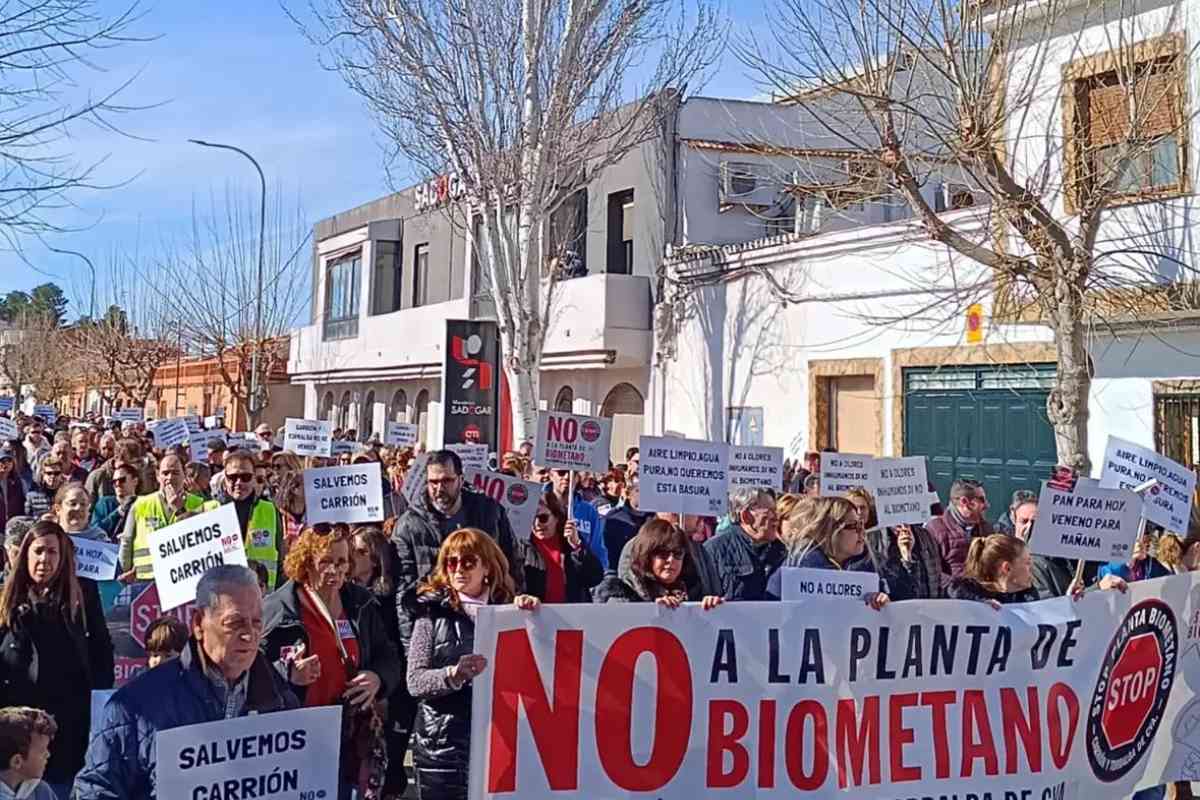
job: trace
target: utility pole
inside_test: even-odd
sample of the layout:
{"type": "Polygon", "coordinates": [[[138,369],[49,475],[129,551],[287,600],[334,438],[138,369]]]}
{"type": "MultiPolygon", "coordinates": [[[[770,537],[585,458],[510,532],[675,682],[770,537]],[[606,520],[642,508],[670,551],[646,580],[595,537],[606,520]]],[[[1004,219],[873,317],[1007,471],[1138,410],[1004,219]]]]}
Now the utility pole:
{"type": "Polygon", "coordinates": [[[266,190],[264,173],[256,159],[243,149],[232,145],[208,142],[203,140],[189,139],[192,143],[202,146],[228,150],[238,153],[250,161],[257,171],[260,181],[261,190],[260,199],[260,223],[258,260],[256,276],[256,295],[254,329],[254,342],[251,365],[251,378],[248,402],[251,419],[251,430],[257,421],[259,411],[260,393],[259,357],[263,339],[262,326],[263,281],[265,233],[265,202],[266,190]]]}

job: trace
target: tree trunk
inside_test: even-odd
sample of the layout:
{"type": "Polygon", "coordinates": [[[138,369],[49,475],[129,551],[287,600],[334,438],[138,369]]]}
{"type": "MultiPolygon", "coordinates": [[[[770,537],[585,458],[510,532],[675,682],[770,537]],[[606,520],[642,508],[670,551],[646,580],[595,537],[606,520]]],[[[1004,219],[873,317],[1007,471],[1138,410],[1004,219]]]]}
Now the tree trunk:
{"type": "Polygon", "coordinates": [[[1048,418],[1053,427],[1059,464],[1072,467],[1082,476],[1091,476],[1091,464],[1088,452],[1088,406],[1091,382],[1089,360],[1085,342],[1082,296],[1076,276],[1087,274],[1087,264],[1073,264],[1060,271],[1054,290],[1056,306],[1051,313],[1058,362],[1054,387],[1047,401],[1048,418]]]}

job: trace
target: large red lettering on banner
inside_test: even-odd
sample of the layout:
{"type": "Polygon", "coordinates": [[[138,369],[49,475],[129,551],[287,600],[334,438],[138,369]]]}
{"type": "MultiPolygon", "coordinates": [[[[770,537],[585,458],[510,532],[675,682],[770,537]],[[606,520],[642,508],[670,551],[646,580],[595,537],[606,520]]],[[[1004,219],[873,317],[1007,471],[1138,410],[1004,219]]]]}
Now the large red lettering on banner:
{"type": "Polygon", "coordinates": [[[488,774],[489,792],[513,792],[516,784],[518,706],[524,708],[537,750],[551,790],[576,790],[578,785],[579,733],[579,709],[583,642],[583,631],[565,630],[557,632],[553,669],[554,681],[553,702],[548,698],[527,633],[524,629],[501,632],[497,639],[496,664],[504,667],[493,669],[493,697],[488,774]]]}
{"type": "Polygon", "coordinates": [[[691,667],[684,646],[674,634],[659,627],[639,627],[628,631],[617,638],[607,652],[600,671],[597,686],[596,707],[605,709],[607,713],[596,716],[596,737],[601,765],[614,784],[628,791],[654,791],[662,787],[676,774],[686,754],[691,730],[693,697],[691,667]],[[656,668],[655,732],[650,758],[645,764],[637,764],[632,751],[632,710],[636,663],[644,653],[654,657],[656,668]]]}

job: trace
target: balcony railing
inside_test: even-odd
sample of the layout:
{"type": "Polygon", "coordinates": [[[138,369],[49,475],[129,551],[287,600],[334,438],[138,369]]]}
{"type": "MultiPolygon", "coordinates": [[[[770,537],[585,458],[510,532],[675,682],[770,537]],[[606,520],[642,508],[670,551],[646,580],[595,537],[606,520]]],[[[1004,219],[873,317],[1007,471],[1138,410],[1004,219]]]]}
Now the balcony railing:
{"type": "Polygon", "coordinates": [[[327,341],[334,340],[354,338],[358,336],[359,320],[357,316],[339,320],[325,320],[323,324],[323,340],[327,341]]]}

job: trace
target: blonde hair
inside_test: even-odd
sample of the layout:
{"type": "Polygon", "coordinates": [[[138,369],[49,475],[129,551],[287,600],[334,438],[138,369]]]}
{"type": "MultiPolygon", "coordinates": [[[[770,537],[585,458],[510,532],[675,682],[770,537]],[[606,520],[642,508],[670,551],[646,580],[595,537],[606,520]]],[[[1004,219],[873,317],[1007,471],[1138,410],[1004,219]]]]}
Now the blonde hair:
{"type": "Polygon", "coordinates": [[[874,528],[878,523],[875,502],[871,494],[863,487],[853,487],[846,492],[846,496],[852,503],[854,499],[862,500],[866,505],[868,509],[867,519],[863,521],[864,523],[864,528],[874,528]]]}
{"type": "Polygon", "coordinates": [[[1026,548],[1025,543],[1015,537],[1000,532],[984,537],[977,537],[971,541],[964,566],[963,574],[989,589],[1000,591],[998,581],[1002,564],[1015,562],[1024,552],[1026,548]]]}
{"type": "Polygon", "coordinates": [[[1158,539],[1157,560],[1169,568],[1176,569],[1182,567],[1182,558],[1184,551],[1183,543],[1179,536],[1172,533],[1165,533],[1158,539]]]}
{"type": "Polygon", "coordinates": [[[834,536],[849,523],[858,521],[858,511],[851,502],[841,497],[809,497],[806,502],[798,502],[788,520],[789,524],[784,540],[791,552],[814,548],[820,549],[828,555],[834,536]]]}
{"type": "Polygon", "coordinates": [[[451,584],[445,561],[450,556],[472,555],[479,559],[487,574],[486,583],[490,602],[498,604],[509,603],[515,595],[514,583],[509,573],[508,559],[490,535],[476,528],[462,528],[451,533],[444,541],[439,550],[435,567],[428,577],[417,586],[418,595],[436,593],[443,591],[447,592],[451,605],[456,609],[460,609],[461,605],[456,591],[451,584]]]}

